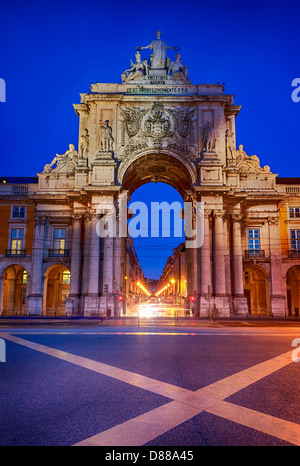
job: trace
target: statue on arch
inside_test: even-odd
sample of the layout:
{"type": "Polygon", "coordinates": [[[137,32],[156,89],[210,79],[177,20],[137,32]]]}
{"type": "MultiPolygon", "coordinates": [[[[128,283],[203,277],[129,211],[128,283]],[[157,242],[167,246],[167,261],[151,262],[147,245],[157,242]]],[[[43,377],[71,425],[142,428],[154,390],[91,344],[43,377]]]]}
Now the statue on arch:
{"type": "Polygon", "coordinates": [[[114,139],[112,135],[112,129],[109,124],[109,120],[106,120],[104,126],[103,124],[100,128],[100,150],[103,152],[112,152],[113,150],[113,145],[114,139]]]}
{"type": "Polygon", "coordinates": [[[125,70],[121,76],[122,81],[125,83],[142,77],[148,74],[149,66],[147,60],[142,61],[140,53],[137,51],[135,55],[136,59],[136,63],[131,62],[131,67],[127,70],[125,70]]]}
{"type": "Polygon", "coordinates": [[[188,67],[183,65],[183,64],[181,60],[181,56],[178,52],[175,56],[175,60],[170,63],[169,69],[169,73],[170,73],[175,77],[184,78],[184,79],[188,84],[190,81],[188,75],[188,67]]]}
{"type": "Polygon", "coordinates": [[[213,126],[211,122],[207,121],[203,128],[202,137],[202,144],[203,152],[214,152],[216,140],[215,134],[213,126]]]}
{"type": "Polygon", "coordinates": [[[236,156],[235,144],[234,133],[231,131],[227,129],[225,133],[226,146],[226,150],[227,162],[230,164],[234,163],[234,160],[236,156]]]}
{"type": "Polygon", "coordinates": [[[81,136],[80,141],[80,146],[79,157],[82,159],[84,159],[88,157],[89,143],[89,135],[88,130],[89,129],[85,128],[81,136]]]}
{"type": "Polygon", "coordinates": [[[69,144],[69,149],[63,154],[57,154],[50,164],[46,164],[44,168],[44,172],[46,173],[50,173],[51,171],[70,170],[72,171],[76,165],[78,160],[78,153],[73,144],[69,144]],[[54,170],[53,167],[56,163],[56,167],[54,170]]]}
{"type": "Polygon", "coordinates": [[[166,65],[166,53],[167,49],[172,49],[178,51],[180,47],[171,47],[167,45],[161,38],[161,31],[157,30],[156,33],[156,38],[147,46],[141,47],[137,47],[137,50],[140,51],[146,49],[152,50],[152,54],[150,58],[151,65],[151,69],[165,69],[166,65]]]}

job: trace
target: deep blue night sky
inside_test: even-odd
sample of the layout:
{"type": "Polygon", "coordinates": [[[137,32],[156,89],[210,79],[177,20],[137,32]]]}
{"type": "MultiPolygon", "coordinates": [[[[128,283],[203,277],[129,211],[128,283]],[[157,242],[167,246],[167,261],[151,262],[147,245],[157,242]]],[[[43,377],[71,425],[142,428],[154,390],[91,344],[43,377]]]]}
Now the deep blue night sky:
{"type": "MultiPolygon", "coordinates": [[[[1,5],[1,23],[0,78],[5,79],[7,92],[5,103],[0,103],[0,126],[1,176],[32,176],[43,170],[44,165],[50,162],[56,153],[64,153],[70,143],[78,144],[78,119],[72,105],[80,101],[79,92],[89,92],[91,82],[121,82],[120,74],[128,67],[138,45],[149,45],[157,29],[162,30],[162,37],[169,46],[179,45],[183,63],[189,66],[190,78],[194,84],[224,82],[226,93],[235,94],[235,104],[243,105],[237,120],[237,145],[242,144],[249,155],[256,154],[264,165],[269,165],[272,171],[282,176],[300,176],[300,104],[292,101],[292,79],[300,77],[299,60],[299,18],[300,8],[296,2],[275,2],[193,1],[116,1],[112,2],[91,0],[67,2],[63,1],[42,1],[12,2],[1,5]]],[[[159,253],[163,265],[166,257],[159,253]]],[[[145,268],[146,276],[153,273],[145,268]]],[[[170,51],[168,56],[173,57],[174,52],[170,51]]]]}

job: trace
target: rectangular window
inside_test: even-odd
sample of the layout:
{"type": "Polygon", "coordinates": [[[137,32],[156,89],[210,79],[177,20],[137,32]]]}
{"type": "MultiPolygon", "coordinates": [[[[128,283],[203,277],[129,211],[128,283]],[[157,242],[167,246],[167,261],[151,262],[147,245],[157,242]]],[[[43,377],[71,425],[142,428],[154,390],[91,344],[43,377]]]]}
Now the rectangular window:
{"type": "Polygon", "coordinates": [[[55,228],[53,232],[53,248],[55,252],[59,254],[63,254],[65,249],[65,245],[66,231],[65,229],[57,229],[55,228]]]}
{"type": "Polygon", "coordinates": [[[64,305],[62,306],[66,305],[66,300],[69,295],[69,290],[62,290],[61,293],[61,305],[64,305]]]}
{"type": "Polygon", "coordinates": [[[25,218],[25,207],[17,206],[13,206],[12,217],[15,218],[25,218]]]}
{"type": "Polygon", "coordinates": [[[300,207],[290,207],[289,210],[289,217],[292,218],[300,218],[300,207]]]}
{"type": "Polygon", "coordinates": [[[300,230],[291,230],[291,247],[293,251],[295,251],[300,252],[300,230]]]}
{"type": "Polygon", "coordinates": [[[27,271],[24,270],[23,273],[22,280],[23,284],[27,284],[27,271]]]}
{"type": "Polygon", "coordinates": [[[70,271],[63,271],[62,276],[62,284],[70,284],[70,271]]]}
{"type": "Polygon", "coordinates": [[[24,230],[22,229],[12,229],[11,232],[11,244],[10,246],[11,254],[21,254],[22,252],[23,246],[23,242],[24,230]]]}
{"type": "Polygon", "coordinates": [[[260,250],[260,244],[259,229],[249,229],[248,232],[248,245],[249,253],[252,254],[259,254],[260,250]]]}

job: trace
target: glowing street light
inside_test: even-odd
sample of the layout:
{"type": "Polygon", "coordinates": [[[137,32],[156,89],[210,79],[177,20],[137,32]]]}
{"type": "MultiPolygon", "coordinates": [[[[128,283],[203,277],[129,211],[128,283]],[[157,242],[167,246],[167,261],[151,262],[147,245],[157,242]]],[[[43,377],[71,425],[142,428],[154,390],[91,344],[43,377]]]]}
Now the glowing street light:
{"type": "Polygon", "coordinates": [[[152,296],[151,295],[140,282],[137,282],[137,284],[148,296],[152,296]]]}

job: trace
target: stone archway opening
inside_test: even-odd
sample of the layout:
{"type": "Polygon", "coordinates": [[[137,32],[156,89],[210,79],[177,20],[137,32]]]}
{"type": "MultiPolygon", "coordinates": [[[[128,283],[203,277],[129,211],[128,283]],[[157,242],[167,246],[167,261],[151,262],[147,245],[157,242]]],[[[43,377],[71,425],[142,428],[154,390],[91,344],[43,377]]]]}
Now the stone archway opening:
{"type": "Polygon", "coordinates": [[[131,313],[129,308],[136,310],[132,305],[142,300],[157,303],[160,311],[156,316],[168,316],[177,314],[180,307],[180,315],[191,315],[190,310],[186,313],[186,308],[190,306],[187,289],[187,282],[192,283],[192,278],[186,276],[192,273],[192,267],[187,265],[185,261],[185,254],[184,219],[179,217],[182,213],[182,209],[195,180],[195,174],[188,165],[184,163],[178,158],[165,153],[163,154],[148,154],[140,157],[130,164],[124,172],[122,180],[122,188],[127,191],[128,205],[129,209],[138,200],[146,201],[146,207],[148,215],[147,233],[144,237],[134,239],[137,255],[145,273],[151,297],[139,297],[138,289],[134,283],[125,282],[124,287],[126,288],[128,297],[127,304],[131,305],[127,309],[127,314],[131,313]],[[159,220],[161,229],[159,232],[152,229],[151,219],[153,215],[153,208],[151,204],[161,207],[159,220]],[[155,299],[156,292],[164,286],[164,280],[169,287],[155,299]],[[180,222],[176,222],[175,216],[177,216],[180,222]],[[181,221],[181,232],[178,226],[181,221]],[[166,220],[168,218],[164,225],[162,219],[166,220]],[[167,266],[171,270],[167,273],[167,266]],[[135,295],[135,300],[131,297],[135,295]]]}
{"type": "Polygon", "coordinates": [[[4,278],[3,287],[2,315],[15,315],[25,315],[26,303],[27,276],[27,272],[23,266],[14,264],[7,267],[4,272],[3,277],[4,278]]]}
{"type": "Polygon", "coordinates": [[[49,316],[65,316],[66,310],[66,301],[69,295],[70,289],[70,277],[71,279],[70,270],[66,266],[62,265],[52,265],[47,271],[45,275],[45,286],[46,294],[45,292],[44,311],[44,315],[49,316]]]}
{"type": "Polygon", "coordinates": [[[169,185],[176,189],[184,200],[186,197],[186,192],[190,190],[196,180],[196,176],[194,167],[174,154],[172,154],[165,152],[161,152],[141,155],[141,156],[134,159],[128,166],[124,165],[120,171],[121,181],[123,189],[128,191],[129,196],[139,187],[147,183],[153,182],[156,183],[161,182],[169,185]]]}
{"type": "Polygon", "coordinates": [[[300,266],[293,266],[288,270],[287,275],[287,300],[288,314],[290,315],[299,316],[300,302],[300,266]]]}
{"type": "Polygon", "coordinates": [[[244,271],[244,294],[247,299],[249,314],[254,316],[269,315],[271,314],[270,302],[268,288],[268,281],[267,272],[261,267],[254,265],[249,265],[244,271]]]}

